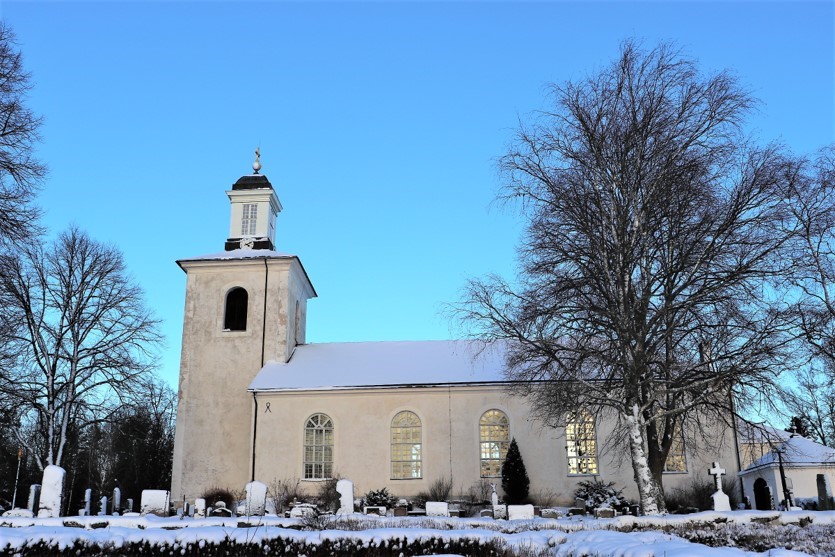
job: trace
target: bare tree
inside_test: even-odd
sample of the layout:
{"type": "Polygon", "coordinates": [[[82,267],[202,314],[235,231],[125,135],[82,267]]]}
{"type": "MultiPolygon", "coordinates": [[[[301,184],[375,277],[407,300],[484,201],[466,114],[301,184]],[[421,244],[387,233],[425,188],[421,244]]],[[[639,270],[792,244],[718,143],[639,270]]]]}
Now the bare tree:
{"type": "Polygon", "coordinates": [[[103,419],[123,400],[128,400],[154,366],[153,352],[160,339],[156,322],[144,305],[142,292],[127,275],[122,255],[116,248],[96,242],[79,229],[71,228],[45,249],[36,244],[21,250],[18,255],[6,255],[0,263],[0,292],[4,299],[2,311],[6,320],[16,320],[22,327],[12,336],[22,355],[5,391],[15,397],[23,414],[19,431],[21,439],[33,453],[40,467],[62,463],[69,434],[76,434],[90,424],[103,419]]]}
{"type": "Polygon", "coordinates": [[[33,114],[24,103],[26,94],[31,87],[29,74],[23,69],[21,53],[15,48],[13,33],[5,23],[0,22],[0,242],[20,240],[35,231],[38,211],[31,203],[47,168],[33,156],[33,147],[38,142],[41,119],[33,114]]]}
{"type": "Polygon", "coordinates": [[[555,109],[542,113],[532,126],[521,125],[516,140],[500,163],[506,183],[503,199],[521,202],[530,220],[520,253],[520,278],[515,286],[496,276],[471,282],[458,313],[481,339],[509,339],[508,376],[545,423],[558,427],[582,410],[616,417],[621,440],[628,449],[643,512],[651,514],[665,511],[662,476],[665,459],[685,420],[692,435],[706,416],[730,422],[734,413],[733,395],[759,396],[773,391],[774,380],[789,354],[794,331],[787,305],[781,298],[780,280],[788,270],[784,252],[793,231],[786,228],[786,187],[795,180],[794,165],[775,147],[753,148],[739,129],[753,101],[726,72],[702,77],[695,64],[667,44],[647,51],[628,41],[615,62],[589,79],[554,87],[555,109]]]}

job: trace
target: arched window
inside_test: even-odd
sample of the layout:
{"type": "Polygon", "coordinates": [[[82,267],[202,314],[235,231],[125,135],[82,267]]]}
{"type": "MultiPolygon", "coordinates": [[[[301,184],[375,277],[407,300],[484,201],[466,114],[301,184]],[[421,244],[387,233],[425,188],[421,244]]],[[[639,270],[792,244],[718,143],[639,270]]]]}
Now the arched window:
{"type": "Polygon", "coordinates": [[[304,471],[304,479],[328,479],[332,477],[333,467],[333,424],[330,418],[325,414],[317,413],[308,418],[305,426],[304,459],[303,465],[304,471]]]}
{"type": "Polygon", "coordinates": [[[239,287],[231,289],[227,294],[225,306],[224,321],[224,330],[233,331],[241,331],[246,330],[247,320],[248,294],[246,290],[239,287]]]}
{"type": "Polygon", "coordinates": [[[393,418],[391,425],[391,479],[408,479],[421,478],[422,450],[421,438],[422,434],[421,421],[415,413],[408,411],[402,411],[393,418]]]}
{"type": "Polygon", "coordinates": [[[497,410],[489,410],[481,416],[479,427],[480,431],[480,461],[481,477],[496,477],[501,476],[501,468],[506,456],[509,444],[509,420],[504,412],[497,410]]]}
{"type": "Polygon", "coordinates": [[[683,429],[683,425],[678,425],[673,436],[673,440],[664,465],[664,472],[687,472],[687,468],[685,452],[685,443],[683,429]]]}
{"type": "Polygon", "coordinates": [[[566,425],[565,430],[566,434],[568,466],[569,474],[578,475],[598,474],[598,468],[596,450],[596,441],[595,424],[593,416],[587,412],[578,412],[566,425]]]}

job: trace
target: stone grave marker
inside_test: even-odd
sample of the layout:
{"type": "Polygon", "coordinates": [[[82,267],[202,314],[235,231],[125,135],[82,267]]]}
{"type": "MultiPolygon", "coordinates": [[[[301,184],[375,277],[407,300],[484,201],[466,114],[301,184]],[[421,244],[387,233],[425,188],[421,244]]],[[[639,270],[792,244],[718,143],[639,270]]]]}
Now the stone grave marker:
{"type": "Polygon", "coordinates": [[[340,497],[340,506],[336,513],[341,515],[354,513],[354,486],[352,481],[347,479],[337,480],[336,489],[340,497]]]}
{"type": "Polygon", "coordinates": [[[497,506],[499,504],[499,500],[498,495],[496,489],[496,484],[494,483],[490,483],[492,491],[491,496],[491,503],[493,507],[497,506]]]}
{"type": "Polygon", "coordinates": [[[126,500],[126,506],[125,510],[126,514],[128,512],[132,513],[133,511],[133,507],[134,501],[131,497],[126,500]]]}
{"type": "Polygon", "coordinates": [[[507,505],[498,504],[492,507],[493,519],[506,519],[508,515],[507,510],[507,505]]]}
{"type": "Polygon", "coordinates": [[[554,519],[559,518],[563,515],[558,509],[548,508],[543,508],[541,512],[542,518],[549,518],[554,519]]]}
{"type": "Polygon", "coordinates": [[[150,514],[163,517],[168,516],[170,497],[170,492],[166,490],[143,490],[141,495],[140,510],[140,514],[144,516],[150,514]]]}
{"type": "Polygon", "coordinates": [[[828,476],[824,474],[816,474],[816,480],[818,499],[818,510],[835,510],[835,498],[833,498],[833,491],[828,476]]]}
{"type": "Polygon", "coordinates": [[[716,491],[712,494],[713,506],[713,510],[718,511],[731,511],[731,508],[729,498],[722,490],[722,482],[721,478],[726,472],[724,468],[721,468],[718,462],[713,462],[712,467],[707,472],[714,477],[716,491]]]}
{"type": "Polygon", "coordinates": [[[289,516],[292,518],[301,518],[305,516],[313,516],[316,514],[317,510],[316,506],[311,504],[304,503],[300,503],[293,506],[290,511],[289,516]]]}
{"type": "Polygon", "coordinates": [[[111,511],[113,515],[119,515],[121,511],[121,491],[119,487],[115,487],[113,490],[112,499],[112,504],[111,511]]]}
{"type": "Polygon", "coordinates": [[[92,490],[89,488],[85,490],[84,499],[84,507],[79,514],[82,516],[90,516],[92,508],[92,490]]]}
{"type": "Polygon", "coordinates": [[[195,518],[206,518],[206,500],[203,498],[196,498],[195,501],[194,510],[194,514],[195,518]]]}
{"type": "Polygon", "coordinates": [[[107,496],[102,496],[100,500],[100,508],[98,514],[98,516],[104,516],[109,514],[108,511],[108,500],[107,496]]]}
{"type": "Polygon", "coordinates": [[[615,510],[610,507],[599,507],[595,509],[594,514],[595,518],[614,518],[615,514],[615,510]]]}
{"type": "Polygon", "coordinates": [[[247,516],[263,516],[265,513],[267,489],[267,485],[258,481],[254,481],[246,484],[245,489],[246,494],[245,505],[245,512],[247,516]]]}
{"type": "Polygon", "coordinates": [[[62,506],[62,498],[65,476],[66,474],[64,469],[55,465],[48,465],[44,470],[42,479],[40,500],[37,514],[39,518],[59,517],[62,506]]]}
{"type": "Polygon", "coordinates": [[[211,516],[226,517],[233,517],[233,511],[226,507],[226,503],[222,501],[217,501],[211,511],[211,516]]]}
{"type": "Polygon", "coordinates": [[[37,513],[39,507],[41,488],[41,484],[31,484],[30,489],[29,496],[27,504],[27,509],[33,513],[37,513]]]}
{"type": "Polygon", "coordinates": [[[533,519],[535,515],[533,505],[527,504],[529,505],[507,505],[507,515],[509,520],[516,520],[533,519]]]}
{"type": "Polygon", "coordinates": [[[574,515],[586,515],[587,513],[586,500],[578,497],[579,498],[575,498],[574,507],[570,508],[568,512],[569,516],[574,515]]]}
{"type": "Polygon", "coordinates": [[[450,516],[448,503],[444,502],[439,502],[427,501],[425,507],[427,517],[428,516],[448,517],[450,516]]]}

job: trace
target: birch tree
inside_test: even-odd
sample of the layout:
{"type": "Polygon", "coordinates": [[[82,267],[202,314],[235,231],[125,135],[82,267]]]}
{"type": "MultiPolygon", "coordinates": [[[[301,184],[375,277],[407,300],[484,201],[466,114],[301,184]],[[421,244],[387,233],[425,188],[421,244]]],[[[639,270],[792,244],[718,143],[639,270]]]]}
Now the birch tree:
{"type": "Polygon", "coordinates": [[[5,255],[0,266],[0,293],[3,297],[3,319],[20,324],[11,334],[20,356],[5,389],[17,401],[21,414],[18,432],[20,439],[34,455],[39,467],[62,464],[69,436],[102,419],[130,397],[154,366],[154,351],[160,339],[156,321],[145,306],[141,290],[127,275],[122,255],[116,248],[94,241],[77,228],[71,228],[46,247],[31,245],[12,255],[5,255]]]}
{"type": "Polygon", "coordinates": [[[647,51],[627,41],[614,62],[589,78],[552,87],[554,107],[520,129],[500,165],[505,183],[502,199],[520,203],[529,224],[520,251],[520,275],[513,285],[498,276],[472,281],[458,311],[477,336],[488,340],[509,338],[508,377],[544,422],[558,428],[583,411],[615,418],[623,447],[628,451],[643,513],[665,512],[662,477],[665,460],[684,421],[690,421],[689,433],[700,430],[706,418],[730,424],[734,414],[733,398],[746,393],[746,398],[772,393],[775,379],[788,360],[796,330],[787,303],[782,300],[781,280],[790,269],[784,250],[795,231],[787,227],[787,188],[796,179],[793,162],[774,146],[755,148],[740,129],[754,102],[726,71],[707,76],[668,44],[647,51]]]}

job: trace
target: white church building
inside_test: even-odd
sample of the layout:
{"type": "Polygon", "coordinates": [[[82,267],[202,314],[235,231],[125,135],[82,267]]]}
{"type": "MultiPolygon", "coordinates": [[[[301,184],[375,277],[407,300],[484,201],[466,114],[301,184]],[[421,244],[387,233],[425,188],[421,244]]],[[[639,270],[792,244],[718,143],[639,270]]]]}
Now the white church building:
{"type": "MultiPolygon", "coordinates": [[[[275,250],[275,220],[282,207],[276,192],[256,161],[256,174],[242,176],[227,193],[231,206],[230,230],[224,251],[177,261],[187,277],[171,501],[193,500],[214,486],[239,491],[251,479],[269,483],[297,478],[308,492],[315,493],[321,480],[337,476],[353,480],[358,494],[385,487],[396,497],[410,497],[427,490],[436,479],[452,479],[456,495],[483,481],[500,484],[500,470],[511,438],[517,441],[531,481],[530,495],[548,494],[559,504],[571,504],[578,482],[594,478],[614,482],[630,498],[637,499],[628,452],[613,444],[613,424],[587,416],[565,428],[547,428],[532,417],[526,400],[507,393],[502,346],[479,347],[468,341],[305,343],[308,303],[317,293],[299,257],[275,250]]],[[[696,477],[706,482],[711,461],[720,461],[732,478],[739,470],[733,431],[719,430],[715,448],[695,447],[679,442],[668,460],[664,483],[667,490],[690,483],[696,477]]]]}

